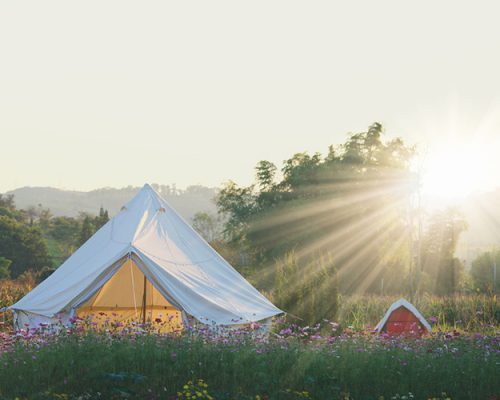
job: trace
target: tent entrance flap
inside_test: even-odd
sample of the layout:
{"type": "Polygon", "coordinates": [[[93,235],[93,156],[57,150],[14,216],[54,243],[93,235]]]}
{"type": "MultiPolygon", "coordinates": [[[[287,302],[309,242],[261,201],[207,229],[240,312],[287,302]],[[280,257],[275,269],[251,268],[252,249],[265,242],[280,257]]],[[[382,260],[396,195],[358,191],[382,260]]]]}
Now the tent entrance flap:
{"type": "Polygon", "coordinates": [[[76,309],[77,316],[84,319],[88,318],[100,328],[127,326],[131,323],[152,323],[156,329],[166,332],[176,331],[182,329],[182,312],[176,308],[166,299],[160,293],[150,282],[136,264],[130,257],[101,288],[90,298],[76,309]]]}

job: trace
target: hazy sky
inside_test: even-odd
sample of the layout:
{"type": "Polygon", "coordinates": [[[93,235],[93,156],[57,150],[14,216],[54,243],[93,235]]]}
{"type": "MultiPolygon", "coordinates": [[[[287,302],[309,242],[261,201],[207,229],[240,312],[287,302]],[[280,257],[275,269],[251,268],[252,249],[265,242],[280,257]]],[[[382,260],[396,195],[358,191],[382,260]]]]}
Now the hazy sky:
{"type": "Polygon", "coordinates": [[[263,158],[279,163],[297,151],[326,151],[328,145],[343,142],[347,132],[362,130],[375,120],[385,123],[388,136],[401,136],[412,143],[419,143],[435,160],[445,143],[474,151],[485,187],[500,183],[500,30],[498,2],[466,1],[285,1],[101,1],[0,1],[0,192],[23,186],[50,186],[85,190],[106,186],[141,185],[145,182],[214,185],[230,179],[246,185],[253,179],[253,166],[263,158]]]}

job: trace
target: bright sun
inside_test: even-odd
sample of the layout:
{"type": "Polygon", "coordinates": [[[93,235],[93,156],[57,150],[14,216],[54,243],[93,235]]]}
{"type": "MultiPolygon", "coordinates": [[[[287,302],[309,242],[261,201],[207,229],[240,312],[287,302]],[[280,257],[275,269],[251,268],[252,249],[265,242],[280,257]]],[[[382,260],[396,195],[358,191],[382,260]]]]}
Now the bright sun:
{"type": "Polygon", "coordinates": [[[435,149],[426,156],[422,163],[421,182],[422,193],[427,199],[444,204],[452,204],[462,199],[468,195],[474,194],[491,188],[492,184],[492,177],[494,173],[489,164],[490,156],[490,149],[484,148],[479,149],[477,145],[463,145],[459,146],[447,146],[435,149]]]}

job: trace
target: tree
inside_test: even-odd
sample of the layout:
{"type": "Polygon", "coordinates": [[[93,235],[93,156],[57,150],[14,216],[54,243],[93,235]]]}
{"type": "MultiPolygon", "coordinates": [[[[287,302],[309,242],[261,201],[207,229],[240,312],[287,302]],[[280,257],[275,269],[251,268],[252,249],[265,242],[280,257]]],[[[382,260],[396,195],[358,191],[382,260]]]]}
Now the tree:
{"type": "Polygon", "coordinates": [[[325,157],[320,154],[297,153],[282,163],[282,179],[277,179],[275,165],[267,161],[260,161],[256,167],[256,185],[241,187],[232,182],[224,185],[217,198],[218,211],[226,218],[224,229],[226,237],[250,254],[253,267],[261,288],[272,290],[278,263],[292,251],[301,272],[295,277],[305,279],[305,269],[326,254],[331,254],[340,290],[345,293],[362,292],[379,292],[383,279],[385,292],[400,292],[409,286],[400,277],[407,278],[409,261],[407,239],[408,225],[405,214],[415,178],[409,169],[410,161],[416,150],[399,139],[384,141],[382,124],[374,123],[364,132],[352,134],[341,146],[330,146],[325,157]]]}
{"type": "Polygon", "coordinates": [[[263,160],[259,162],[256,167],[256,177],[259,188],[262,191],[268,191],[273,189],[275,177],[277,169],[276,165],[271,162],[263,160]]]}
{"type": "Polygon", "coordinates": [[[12,262],[9,260],[3,257],[0,257],[0,280],[5,279],[9,279],[10,277],[10,270],[9,268],[12,262]]]}
{"type": "Polygon", "coordinates": [[[103,209],[103,208],[101,205],[98,216],[94,219],[93,225],[94,225],[96,231],[106,224],[109,220],[109,218],[108,211],[103,209]]]}
{"type": "Polygon", "coordinates": [[[76,242],[79,234],[80,228],[80,221],[74,218],[70,217],[60,216],[62,217],[54,217],[51,222],[48,234],[58,242],[67,246],[73,246],[76,242]]]}
{"type": "Polygon", "coordinates": [[[430,275],[435,284],[435,291],[440,294],[449,294],[455,292],[458,287],[464,272],[464,268],[463,263],[454,256],[457,244],[460,236],[467,228],[467,224],[462,214],[455,208],[450,208],[435,212],[429,219],[428,227],[424,235],[422,243],[422,268],[424,272],[430,275]]]}
{"type": "Polygon", "coordinates": [[[47,232],[50,228],[51,220],[53,217],[52,213],[51,213],[50,209],[46,208],[42,208],[40,204],[40,207],[38,217],[38,222],[43,232],[47,232]]]}
{"type": "Polygon", "coordinates": [[[192,219],[192,226],[207,242],[211,242],[217,239],[220,235],[221,228],[219,223],[220,221],[217,217],[210,214],[206,212],[197,212],[192,219]]]}
{"type": "Polygon", "coordinates": [[[84,244],[92,235],[109,221],[109,217],[108,212],[101,207],[97,216],[93,217],[89,214],[85,213],[80,213],[79,220],[80,218],[80,232],[76,243],[78,247],[84,244]]]}
{"type": "Polygon", "coordinates": [[[15,210],[14,195],[10,194],[11,195],[4,195],[0,194],[0,208],[11,210],[15,210]]]}
{"type": "Polygon", "coordinates": [[[93,218],[87,214],[84,214],[80,217],[82,218],[80,232],[78,241],[78,245],[80,246],[84,244],[95,232],[96,231],[95,227],[93,223],[93,218]]]}
{"type": "Polygon", "coordinates": [[[298,193],[303,193],[309,191],[314,186],[318,184],[318,178],[319,166],[322,162],[320,153],[316,153],[312,156],[306,153],[296,153],[292,158],[285,160],[282,169],[283,179],[280,185],[284,190],[295,191],[298,193]]]}
{"type": "Polygon", "coordinates": [[[36,276],[36,279],[38,283],[43,281],[49,277],[55,270],[55,268],[45,267],[38,271],[38,272],[36,276]]]}
{"type": "Polygon", "coordinates": [[[25,211],[29,221],[29,225],[32,226],[39,215],[37,208],[33,206],[29,206],[25,211]]]}
{"type": "Polygon", "coordinates": [[[495,250],[482,253],[472,262],[471,270],[471,274],[474,286],[484,292],[500,292],[500,250],[495,250]]]}
{"type": "Polygon", "coordinates": [[[15,278],[28,269],[38,270],[45,266],[51,266],[51,262],[49,256],[47,246],[40,229],[36,226],[23,225],[22,223],[12,218],[5,216],[0,216],[0,256],[12,261],[10,268],[12,277],[15,278]]]}
{"type": "Polygon", "coordinates": [[[52,257],[55,265],[59,265],[67,259],[75,250],[79,244],[79,239],[81,227],[81,221],[75,218],[62,216],[60,217],[55,217],[51,218],[47,228],[45,231],[46,233],[47,240],[51,240],[54,243],[52,257]]]}
{"type": "Polygon", "coordinates": [[[256,209],[256,199],[253,193],[254,188],[253,185],[245,188],[242,188],[232,181],[228,181],[222,188],[216,198],[216,203],[220,214],[228,216],[223,232],[227,239],[231,241],[236,241],[242,239],[245,231],[247,227],[247,223],[256,209]]]}

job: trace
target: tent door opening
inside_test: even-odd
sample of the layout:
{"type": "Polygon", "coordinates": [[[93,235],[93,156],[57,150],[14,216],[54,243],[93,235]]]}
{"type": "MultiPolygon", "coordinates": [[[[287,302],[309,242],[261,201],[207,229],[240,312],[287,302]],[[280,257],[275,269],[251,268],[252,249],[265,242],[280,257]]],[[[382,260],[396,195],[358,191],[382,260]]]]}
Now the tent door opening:
{"type": "Polygon", "coordinates": [[[166,299],[160,293],[152,284],[138,267],[132,258],[129,258],[99,290],[76,310],[76,315],[81,318],[89,319],[99,328],[111,328],[120,329],[132,324],[152,324],[154,329],[164,333],[182,330],[182,312],[176,308],[166,299]]]}

